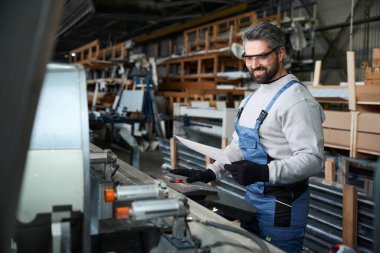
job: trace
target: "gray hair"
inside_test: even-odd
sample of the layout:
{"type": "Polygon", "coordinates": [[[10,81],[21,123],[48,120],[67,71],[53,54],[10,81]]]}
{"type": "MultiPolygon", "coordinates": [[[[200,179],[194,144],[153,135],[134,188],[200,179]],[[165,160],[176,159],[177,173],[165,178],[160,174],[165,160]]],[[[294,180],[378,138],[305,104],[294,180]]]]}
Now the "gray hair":
{"type": "Polygon", "coordinates": [[[249,27],[242,35],[243,44],[244,46],[247,41],[256,40],[261,40],[269,42],[269,46],[271,49],[285,47],[285,35],[283,31],[279,28],[276,26],[269,23],[260,23],[249,27]]]}

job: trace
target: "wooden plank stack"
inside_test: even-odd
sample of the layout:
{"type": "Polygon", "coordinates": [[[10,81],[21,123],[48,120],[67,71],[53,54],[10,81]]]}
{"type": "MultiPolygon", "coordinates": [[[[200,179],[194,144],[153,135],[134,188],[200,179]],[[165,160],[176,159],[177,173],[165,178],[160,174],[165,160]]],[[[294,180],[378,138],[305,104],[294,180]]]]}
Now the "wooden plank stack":
{"type": "Polygon", "coordinates": [[[364,80],[366,85],[380,85],[380,48],[373,48],[372,61],[372,66],[367,66],[365,70],[365,80],[364,80]]]}
{"type": "MultiPolygon", "coordinates": [[[[325,88],[329,89],[336,88],[348,90],[349,97],[348,101],[349,111],[339,111],[325,110],[325,114],[326,118],[323,126],[325,146],[349,151],[351,157],[357,158],[362,157],[366,157],[369,155],[380,155],[380,85],[367,84],[358,86],[355,82],[355,57],[354,52],[347,52],[347,60],[348,86],[342,86],[320,85],[318,76],[314,82],[313,89],[325,88]]],[[[379,64],[380,60],[377,59],[379,50],[374,49],[373,64],[379,64]]],[[[329,101],[318,99],[323,103],[347,103],[347,102],[335,100],[329,101]]],[[[320,65],[314,73],[320,73],[319,69],[320,65]]]]}

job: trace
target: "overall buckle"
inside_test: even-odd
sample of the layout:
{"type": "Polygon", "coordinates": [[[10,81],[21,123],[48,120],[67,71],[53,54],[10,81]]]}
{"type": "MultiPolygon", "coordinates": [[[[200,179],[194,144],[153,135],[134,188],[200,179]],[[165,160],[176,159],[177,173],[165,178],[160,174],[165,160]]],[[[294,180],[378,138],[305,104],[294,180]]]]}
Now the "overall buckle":
{"type": "Polygon", "coordinates": [[[258,121],[261,123],[263,123],[264,120],[268,114],[269,113],[264,110],[263,109],[260,113],[260,114],[257,120],[258,121]]]}

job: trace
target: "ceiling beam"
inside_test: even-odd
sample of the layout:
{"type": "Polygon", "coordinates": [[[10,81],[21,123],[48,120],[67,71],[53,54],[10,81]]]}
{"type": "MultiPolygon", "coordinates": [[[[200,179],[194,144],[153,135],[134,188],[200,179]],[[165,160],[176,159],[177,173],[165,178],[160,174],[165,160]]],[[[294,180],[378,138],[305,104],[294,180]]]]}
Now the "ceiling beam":
{"type": "Polygon", "coordinates": [[[159,3],[160,6],[166,8],[176,7],[181,6],[188,5],[192,5],[194,4],[194,0],[183,0],[181,1],[165,2],[159,3]]]}
{"type": "MultiPolygon", "coordinates": [[[[316,27],[316,31],[322,31],[329,30],[333,29],[346,27],[350,26],[350,21],[346,22],[330,25],[325,26],[317,28],[316,27]]],[[[353,21],[353,25],[357,25],[365,23],[369,23],[373,22],[380,21],[380,16],[372,16],[372,17],[360,19],[360,20],[353,21]]]]}
{"type": "Polygon", "coordinates": [[[145,14],[139,13],[135,13],[121,12],[115,13],[117,12],[98,12],[94,15],[96,15],[96,17],[111,19],[126,20],[139,20],[143,21],[152,20],[159,20],[163,18],[165,18],[160,15],[145,14]]]}
{"type": "Polygon", "coordinates": [[[170,16],[166,18],[165,18],[161,21],[165,21],[182,20],[187,20],[192,19],[199,18],[203,15],[201,13],[197,13],[197,14],[178,15],[179,16],[170,16]]]}
{"type": "Polygon", "coordinates": [[[228,0],[200,0],[200,2],[208,3],[206,2],[213,3],[228,4],[229,4],[234,1],[228,0]]]}
{"type": "Polygon", "coordinates": [[[216,19],[228,16],[236,13],[241,12],[247,9],[247,4],[245,1],[244,3],[238,4],[226,9],[212,13],[204,17],[189,21],[183,24],[162,29],[147,35],[139,36],[133,40],[137,43],[141,43],[161,37],[180,31],[190,28],[194,26],[202,24],[213,20],[216,19]]]}

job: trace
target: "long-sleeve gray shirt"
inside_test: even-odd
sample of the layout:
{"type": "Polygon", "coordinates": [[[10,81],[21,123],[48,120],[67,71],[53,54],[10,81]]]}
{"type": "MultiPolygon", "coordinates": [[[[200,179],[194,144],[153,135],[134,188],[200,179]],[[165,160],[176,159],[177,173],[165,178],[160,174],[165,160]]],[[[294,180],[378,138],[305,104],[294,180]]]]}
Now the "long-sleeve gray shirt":
{"type": "MultiPolygon", "coordinates": [[[[324,118],[323,110],[319,104],[305,87],[301,84],[295,83],[280,95],[270,110],[259,130],[260,141],[268,154],[274,160],[269,163],[269,181],[273,183],[284,184],[293,183],[309,177],[321,172],[324,165],[324,143],[322,125],[324,118]]],[[[253,128],[261,110],[265,109],[274,96],[285,84],[291,80],[298,80],[294,75],[289,74],[269,84],[262,84],[252,96],[245,107],[239,121],[239,125],[246,127],[253,128]]],[[[231,143],[226,147],[225,152],[231,162],[245,159],[239,145],[239,138],[235,130],[231,143]]],[[[224,164],[217,162],[208,166],[216,175],[216,179],[219,180],[228,173],[224,168],[224,164]]],[[[244,105],[245,100],[243,100],[240,106],[244,105]]]]}

